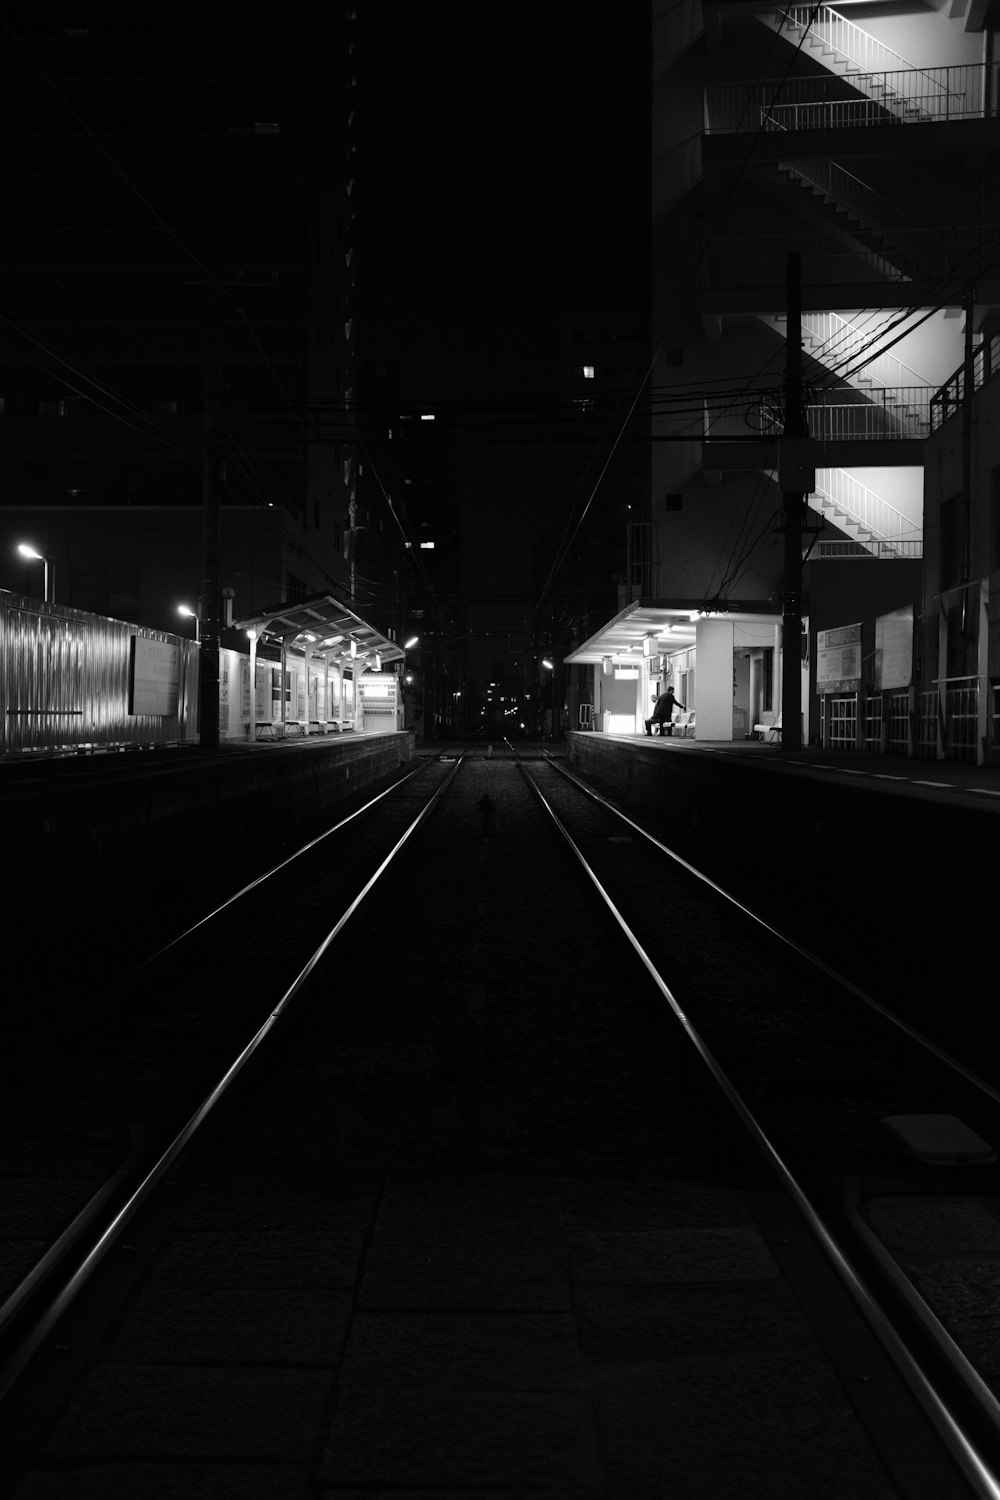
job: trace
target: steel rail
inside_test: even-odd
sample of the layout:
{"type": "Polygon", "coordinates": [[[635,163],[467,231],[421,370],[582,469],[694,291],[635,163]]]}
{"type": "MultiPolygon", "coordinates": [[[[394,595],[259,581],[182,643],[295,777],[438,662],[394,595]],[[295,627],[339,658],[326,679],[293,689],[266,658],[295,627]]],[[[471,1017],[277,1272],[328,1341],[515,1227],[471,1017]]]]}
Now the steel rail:
{"type": "Polygon", "coordinates": [[[286,1019],[310,976],[412,836],[428,816],[461,767],[464,752],[353,899],[285,991],[263,1024],[238,1054],[188,1120],[104,1228],[59,1290],[0,1368],[0,1401],[5,1397],[42,1344],[97,1272],[129,1223],[144,1206],[278,1024],[286,1019]]]}
{"type": "Polygon", "coordinates": [[[108,995],[191,936],[202,927],[327,838],[343,829],[356,819],[370,812],[381,800],[397,791],[413,777],[425,770],[427,766],[418,766],[356,810],[297,849],[283,860],[239,889],[220,904],[160,947],[106,987],[102,994],[108,995]]]}
{"type": "Polygon", "coordinates": [[[517,758],[522,777],[552,821],[683,1030],[685,1035],[802,1219],[835,1275],[913,1396],[951,1460],[979,1500],[1000,1500],[1000,1473],[990,1465],[912,1353],[845,1254],[777,1148],[682,1007],[551,804],[517,758]]]}
{"type": "Polygon", "coordinates": [[[793,951],[809,965],[823,973],[839,987],[851,994],[920,1047],[935,1057],[996,1105],[1000,1106],[1000,1090],[978,1075],[936,1043],[885,1006],[838,970],[751,908],[632,819],[606,798],[559,764],[549,752],[545,752],[545,763],[644,839],[770,936],[793,951]]]}

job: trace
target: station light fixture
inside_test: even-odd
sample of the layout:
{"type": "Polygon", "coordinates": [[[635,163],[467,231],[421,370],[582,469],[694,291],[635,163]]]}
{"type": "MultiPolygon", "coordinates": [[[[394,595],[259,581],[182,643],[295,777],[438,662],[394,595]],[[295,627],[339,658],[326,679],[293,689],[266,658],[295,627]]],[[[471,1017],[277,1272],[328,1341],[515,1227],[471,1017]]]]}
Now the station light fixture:
{"type": "Polygon", "coordinates": [[[197,612],[184,603],[177,605],[177,612],[182,616],[186,618],[190,618],[194,620],[195,642],[200,644],[200,620],[197,612]]]}
{"type": "Polygon", "coordinates": [[[18,544],[17,551],[26,559],[43,562],[43,600],[47,603],[54,602],[54,563],[52,558],[41,553],[31,544],[22,542],[18,544]]]}

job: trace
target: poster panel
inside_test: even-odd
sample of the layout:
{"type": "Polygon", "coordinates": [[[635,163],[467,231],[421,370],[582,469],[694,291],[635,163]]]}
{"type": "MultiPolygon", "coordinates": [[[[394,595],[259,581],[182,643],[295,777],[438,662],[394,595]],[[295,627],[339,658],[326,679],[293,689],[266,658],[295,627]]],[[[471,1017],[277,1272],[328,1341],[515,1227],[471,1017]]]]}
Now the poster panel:
{"type": "Polygon", "coordinates": [[[862,624],[857,624],[817,632],[816,693],[847,693],[859,691],[862,671],[862,624]]]}
{"type": "Polygon", "coordinates": [[[912,684],[913,645],[913,606],[907,606],[877,617],[875,640],[875,684],[880,691],[907,688],[912,684]]]}
{"type": "Polygon", "coordinates": [[[129,713],[133,715],[150,715],[173,717],[177,715],[179,692],[179,647],[170,643],[133,635],[130,642],[129,679],[129,713]]]}

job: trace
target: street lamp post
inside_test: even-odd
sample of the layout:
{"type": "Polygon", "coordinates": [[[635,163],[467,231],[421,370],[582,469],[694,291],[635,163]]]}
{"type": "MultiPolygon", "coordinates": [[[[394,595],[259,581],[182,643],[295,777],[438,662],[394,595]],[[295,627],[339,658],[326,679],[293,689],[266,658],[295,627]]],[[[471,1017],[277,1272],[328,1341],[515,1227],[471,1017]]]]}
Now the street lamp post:
{"type": "Polygon", "coordinates": [[[186,618],[192,618],[194,621],[195,643],[200,645],[200,620],[197,612],[185,604],[179,604],[177,607],[177,612],[186,618]]]}
{"type": "Polygon", "coordinates": [[[19,543],[17,550],[23,557],[43,563],[43,598],[46,603],[54,603],[54,582],[55,568],[53,559],[40,553],[32,545],[25,543],[19,543]]]}

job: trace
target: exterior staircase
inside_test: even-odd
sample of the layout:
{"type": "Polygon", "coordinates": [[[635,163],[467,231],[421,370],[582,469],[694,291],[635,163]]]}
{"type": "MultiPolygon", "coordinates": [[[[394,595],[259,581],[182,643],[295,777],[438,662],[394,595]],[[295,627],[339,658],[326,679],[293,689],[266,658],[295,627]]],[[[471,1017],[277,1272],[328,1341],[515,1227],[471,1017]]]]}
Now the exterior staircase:
{"type": "MultiPolygon", "coordinates": [[[[822,470],[825,482],[806,498],[811,508],[871,555],[882,557],[913,557],[922,555],[923,530],[844,469],[822,470]]],[[[777,471],[771,470],[769,475],[777,482],[777,471]]]]}
{"type": "MultiPolygon", "coordinates": [[[[922,387],[928,391],[928,401],[933,388],[930,382],[892,354],[880,353],[856,370],[851,367],[867,355],[867,345],[872,335],[835,312],[812,312],[802,314],[801,325],[803,350],[820,364],[829,367],[835,364],[847,367],[844,374],[831,370],[838,379],[874,400],[877,396],[888,419],[901,435],[918,438],[926,436],[928,429],[928,405],[889,394],[922,387]]],[[[787,320],[784,315],[760,315],[783,339],[786,335],[787,320]]]]}
{"type": "Polygon", "coordinates": [[[834,161],[811,160],[802,162],[778,161],[772,164],[761,163],[757,170],[784,191],[799,194],[808,215],[828,229],[838,231],[863,249],[880,278],[889,282],[903,282],[932,273],[932,268],[921,264],[915,251],[929,238],[926,228],[855,175],[834,161]],[[910,220],[909,238],[904,220],[910,220]]]}
{"type": "Polygon", "coordinates": [[[829,72],[844,77],[851,87],[898,121],[930,121],[949,117],[953,107],[947,69],[919,68],[891,50],[829,6],[791,6],[759,15],[763,22],[822,63],[829,72]]]}

